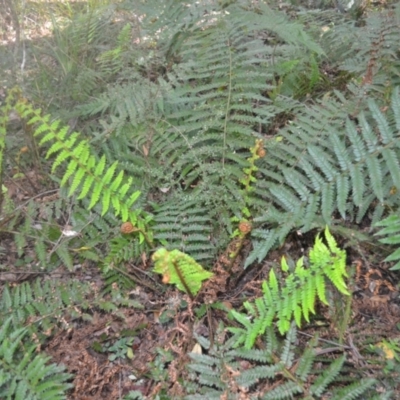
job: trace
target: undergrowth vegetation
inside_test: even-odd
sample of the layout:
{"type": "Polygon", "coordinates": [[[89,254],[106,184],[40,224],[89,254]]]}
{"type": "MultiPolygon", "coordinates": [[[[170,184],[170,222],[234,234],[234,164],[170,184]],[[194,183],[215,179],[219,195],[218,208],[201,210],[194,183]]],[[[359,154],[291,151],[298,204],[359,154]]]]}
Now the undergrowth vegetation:
{"type": "Polygon", "coordinates": [[[99,324],[102,315],[132,323],[129,309],[142,314],[147,306],[154,315],[151,325],[138,321],[110,337],[111,322],[94,333],[96,352],[116,352],[109,357],[114,373],[123,377],[121,359],[132,360],[135,338],[159,325],[174,324],[172,338],[147,359],[142,378],[137,370],[128,377],[135,383],[105,394],[105,378],[95,398],[282,399],[329,399],[395,398],[400,381],[396,345],[383,336],[353,343],[352,308],[357,301],[362,274],[354,253],[370,264],[362,247],[367,246],[376,263],[397,261],[389,288],[391,302],[398,299],[400,173],[400,100],[399,75],[400,5],[357,2],[345,12],[346,5],[325,2],[297,4],[247,0],[185,2],[177,0],[125,1],[117,2],[62,2],[45,15],[32,3],[4,1],[4,22],[13,26],[17,38],[8,51],[14,63],[0,89],[0,239],[0,271],[3,276],[0,303],[0,397],[9,399],[75,398],[83,386],[75,366],[53,364],[48,355],[61,331],[68,337],[85,323],[99,324]],[[30,14],[52,26],[49,35],[28,40],[30,14]],[[299,252],[290,254],[291,243],[304,236],[312,239],[299,252]],[[331,328],[329,340],[321,339],[318,325],[323,318],[331,328]],[[93,282],[83,283],[84,276],[95,271],[93,282]],[[377,247],[373,234],[390,247],[377,247]],[[312,325],[308,334],[295,330],[312,325]]]}

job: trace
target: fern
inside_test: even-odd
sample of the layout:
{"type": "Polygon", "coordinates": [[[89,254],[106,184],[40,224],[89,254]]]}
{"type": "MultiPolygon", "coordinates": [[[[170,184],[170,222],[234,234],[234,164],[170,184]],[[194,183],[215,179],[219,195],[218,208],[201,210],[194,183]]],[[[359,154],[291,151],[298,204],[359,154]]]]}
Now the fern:
{"type": "Polygon", "coordinates": [[[51,38],[47,38],[34,48],[40,69],[35,81],[41,88],[40,96],[47,90],[54,95],[54,113],[64,117],[68,113],[68,109],[78,101],[85,101],[92,95],[100,93],[100,82],[105,82],[111,75],[109,70],[102,61],[101,55],[118,47],[120,43],[114,41],[122,27],[115,20],[116,9],[114,5],[94,9],[89,7],[86,12],[77,13],[67,24],[65,15],[61,22],[52,16],[53,30],[54,34],[51,38]],[[59,91],[55,96],[54,85],[59,91]]]}
{"type": "MultiPolygon", "coordinates": [[[[382,243],[396,245],[400,243],[400,219],[397,214],[393,214],[388,217],[380,221],[375,224],[376,227],[382,227],[382,229],[375,234],[383,237],[378,240],[382,243]]],[[[389,269],[394,270],[400,270],[400,249],[397,249],[387,257],[385,259],[386,262],[398,261],[389,269]]]]}
{"type": "Polygon", "coordinates": [[[399,77],[397,71],[399,64],[397,55],[398,29],[400,22],[400,8],[397,3],[393,10],[385,10],[381,12],[371,12],[365,20],[364,26],[357,30],[357,35],[342,54],[341,59],[343,62],[341,69],[348,71],[360,77],[363,88],[369,92],[376,92],[388,99],[393,89],[400,84],[399,77]]]}
{"type": "MultiPolygon", "coordinates": [[[[326,227],[325,234],[327,245],[324,244],[321,238],[317,236],[314,246],[309,255],[310,261],[309,269],[304,267],[303,258],[299,259],[293,272],[289,274],[280,289],[278,280],[273,269],[271,269],[268,281],[264,281],[262,286],[264,295],[252,304],[248,302],[243,303],[247,313],[240,313],[233,309],[230,314],[245,328],[227,328],[237,335],[238,343],[244,343],[246,348],[252,348],[257,337],[263,333],[267,327],[271,326],[275,316],[278,320],[277,325],[281,335],[289,330],[293,318],[299,327],[303,316],[308,323],[310,313],[315,314],[315,301],[317,296],[322,303],[328,305],[326,297],[326,277],[343,295],[349,295],[344,279],[347,275],[346,270],[346,256],[344,251],[339,249],[334,239],[326,227]],[[249,314],[253,319],[248,319],[249,314]]],[[[287,273],[289,268],[285,259],[282,258],[282,270],[287,273]]]]}
{"type": "MultiPolygon", "coordinates": [[[[274,120],[286,116],[278,136],[265,141],[267,156],[260,162],[255,189],[248,204],[253,216],[253,249],[246,261],[246,266],[265,258],[270,249],[284,241],[288,233],[295,228],[304,231],[330,224],[333,214],[360,222],[369,212],[375,222],[380,219],[386,206],[396,203],[398,196],[388,195],[392,186],[398,187],[400,181],[396,131],[393,122],[399,119],[396,115],[398,92],[393,90],[392,109],[385,113],[380,110],[380,99],[387,101],[390,92],[367,105],[362,82],[363,71],[342,67],[342,42],[355,44],[351,52],[361,57],[371,50],[359,50],[356,39],[365,29],[359,29],[349,20],[331,12],[298,13],[299,21],[306,21],[306,29],[263,4],[256,9],[246,2],[220,7],[215,4],[195,4],[185,7],[175,2],[158,2],[159,13],[155,19],[147,5],[136,5],[146,15],[141,28],[153,33],[154,53],[169,60],[168,69],[155,80],[137,78],[138,71],[127,84],[116,84],[106,93],[81,110],[84,115],[103,113],[103,133],[99,136],[108,159],[117,159],[132,176],[146,176],[141,181],[141,189],[150,196],[161,189],[169,190],[169,197],[179,206],[192,199],[202,203],[204,216],[213,220],[222,228],[225,245],[234,228],[230,220],[232,215],[240,216],[243,197],[239,182],[255,137],[275,135],[274,120]],[[278,93],[300,95],[316,89],[325,75],[320,72],[325,55],[335,58],[331,65],[342,70],[337,78],[348,84],[349,92],[330,91],[325,97],[305,106],[278,93]],[[168,16],[174,19],[184,18],[185,22],[176,26],[167,26],[162,22],[168,16]],[[304,67],[308,68],[306,88],[297,83],[306,83],[304,67]]],[[[389,17],[391,28],[387,64],[393,65],[392,37],[397,17],[389,17]]],[[[179,232],[186,226],[177,221],[174,227],[179,232]]],[[[369,42],[373,43],[378,33],[368,34],[369,42]]],[[[171,233],[171,240],[176,241],[175,229],[171,233]]],[[[386,52],[384,45],[379,44],[382,51],[386,52]]]]}
{"type": "MultiPolygon", "coordinates": [[[[136,4],[138,14],[142,12],[146,15],[141,28],[154,35],[155,45],[154,53],[172,60],[179,57],[179,63],[174,64],[155,82],[140,78],[136,72],[127,83],[113,85],[107,92],[78,110],[84,116],[102,113],[102,132],[99,136],[108,159],[118,159],[125,170],[135,177],[141,177],[141,190],[151,196],[162,189],[169,190],[171,195],[159,201],[171,200],[170,209],[177,205],[177,210],[192,200],[201,205],[203,218],[213,220],[221,237],[221,248],[225,245],[234,229],[230,220],[232,215],[239,217],[242,209],[243,195],[239,182],[243,176],[243,168],[248,167],[249,148],[253,146],[255,137],[261,138],[272,118],[279,113],[292,107],[295,103],[283,107],[267,98],[264,94],[274,88],[274,70],[268,66],[273,62],[283,62],[295,54],[303,58],[310,53],[321,56],[323,50],[302,30],[301,26],[263,4],[257,10],[244,4],[234,4],[222,8],[215,3],[183,5],[166,1],[153,5],[161,10],[157,14],[136,4]],[[167,15],[177,18],[184,15],[185,21],[179,28],[161,23],[167,15]],[[272,41],[263,41],[266,31],[272,41]]],[[[177,219],[169,236],[172,242],[182,241],[177,247],[187,253],[186,238],[191,235],[175,236],[186,229],[186,223],[177,219]]],[[[169,234],[166,226],[160,234],[165,238],[169,234]]],[[[205,246],[201,257],[209,252],[205,246]]],[[[192,255],[197,259],[197,248],[192,255]]]]}
{"type": "Polygon", "coordinates": [[[123,170],[116,175],[118,162],[115,162],[107,169],[105,155],[98,160],[91,152],[91,148],[86,140],[79,140],[79,133],[68,134],[68,127],[60,127],[60,121],[50,122],[50,115],[41,116],[41,110],[35,109],[25,101],[20,101],[16,103],[16,108],[23,118],[27,119],[29,124],[38,124],[34,136],[41,136],[40,144],[42,145],[48,142],[53,142],[47,152],[47,157],[56,156],[52,168],[53,173],[63,162],[67,162],[66,170],[61,180],[61,186],[65,186],[70,178],[69,196],[79,191],[78,200],[90,196],[90,202],[88,208],[92,209],[99,201],[102,207],[101,216],[112,208],[116,216],[120,215],[123,220],[129,220],[134,224],[138,223],[138,214],[130,209],[140,194],[139,190],[129,194],[132,183],[132,178],[125,179],[123,170]]]}
{"type": "Polygon", "coordinates": [[[162,206],[156,206],[154,214],[154,223],[152,227],[154,234],[154,238],[165,246],[169,250],[177,249],[190,255],[199,262],[205,263],[213,260],[216,254],[217,246],[213,244],[212,236],[215,229],[215,225],[207,211],[207,207],[203,205],[198,201],[186,199],[188,200],[180,203],[175,198],[167,200],[162,206]]]}
{"type": "Polygon", "coordinates": [[[264,336],[267,346],[264,350],[247,349],[243,347],[232,349],[234,342],[232,338],[225,343],[218,343],[211,347],[209,340],[197,336],[198,343],[206,350],[208,354],[189,354],[192,361],[188,367],[190,371],[195,371],[189,376],[196,384],[185,398],[189,400],[212,399],[219,399],[223,397],[229,399],[235,399],[241,396],[251,399],[267,399],[271,400],[301,398],[321,398],[328,394],[335,399],[340,399],[347,395],[351,398],[356,399],[373,387],[375,381],[371,379],[363,379],[342,387],[337,387],[345,357],[342,356],[332,361],[323,360],[326,368],[316,368],[315,364],[322,361],[317,359],[314,351],[317,341],[315,337],[302,354],[295,354],[296,344],[296,330],[292,325],[284,342],[280,343],[277,339],[271,327],[267,329],[264,336]],[[257,385],[261,380],[264,385],[257,385]]]}
{"type": "Polygon", "coordinates": [[[371,210],[373,214],[373,220],[379,219],[384,210],[384,206],[395,205],[399,194],[393,194],[392,187],[399,188],[400,182],[398,126],[400,126],[400,115],[398,111],[400,102],[399,90],[395,89],[392,98],[392,111],[386,117],[372,99],[368,102],[368,111],[360,113],[357,125],[347,117],[343,108],[344,104],[324,103],[305,112],[296,123],[281,131],[283,141],[274,145],[274,149],[265,160],[265,168],[260,168],[266,180],[258,179],[256,194],[268,204],[267,211],[254,220],[260,224],[268,223],[271,228],[267,230],[254,229],[255,249],[246,261],[247,266],[256,259],[261,260],[276,243],[282,242],[291,229],[300,228],[305,231],[325,223],[330,223],[332,215],[337,212],[344,218],[354,218],[358,223],[371,210]],[[344,133],[341,133],[342,120],[346,120],[344,133]],[[332,108],[327,112],[323,109],[328,107],[332,108]]]}
{"type": "Polygon", "coordinates": [[[26,337],[28,332],[27,328],[12,329],[11,317],[2,321],[2,325],[0,329],[0,395],[2,399],[27,400],[50,400],[67,399],[66,391],[73,386],[66,382],[72,377],[64,372],[64,367],[58,366],[54,364],[47,364],[50,358],[39,354],[35,355],[37,345],[33,343],[26,343],[26,337]]]}
{"type": "Polygon", "coordinates": [[[2,213],[3,201],[7,200],[6,189],[3,183],[3,171],[4,157],[6,145],[6,141],[7,125],[9,121],[9,116],[13,108],[14,103],[16,99],[16,93],[11,93],[6,99],[5,104],[1,106],[0,113],[0,216],[2,213]]]}
{"type": "Polygon", "coordinates": [[[37,336],[42,337],[44,332],[54,330],[55,324],[60,323],[59,317],[68,313],[74,317],[80,317],[84,316],[84,310],[89,310],[91,307],[91,302],[85,297],[92,292],[90,286],[71,281],[67,284],[60,284],[59,282],[48,280],[42,283],[38,280],[32,283],[25,282],[12,289],[5,285],[0,302],[0,320],[4,320],[11,317],[15,329],[25,324],[29,321],[29,329],[36,333],[37,336]]]}
{"type": "Polygon", "coordinates": [[[200,290],[202,281],[210,278],[213,274],[203,269],[192,257],[177,250],[169,251],[163,248],[161,248],[153,254],[152,259],[155,264],[153,271],[163,275],[163,283],[175,284],[180,290],[185,291],[191,298],[200,290]]]}

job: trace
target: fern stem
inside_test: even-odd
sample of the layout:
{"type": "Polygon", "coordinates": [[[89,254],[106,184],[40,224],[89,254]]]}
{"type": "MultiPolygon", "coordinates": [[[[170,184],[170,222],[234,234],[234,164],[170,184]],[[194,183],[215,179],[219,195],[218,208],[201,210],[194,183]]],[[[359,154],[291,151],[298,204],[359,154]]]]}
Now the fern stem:
{"type": "Polygon", "coordinates": [[[351,296],[346,296],[345,299],[346,304],[343,317],[340,322],[339,325],[339,342],[342,346],[343,345],[345,332],[347,331],[347,327],[348,327],[352,311],[352,306],[351,308],[352,302],[352,296],[350,295],[351,296]]]}
{"type": "Polygon", "coordinates": [[[156,288],[153,286],[143,281],[135,276],[134,276],[120,268],[113,265],[112,268],[113,269],[119,273],[125,276],[130,279],[134,282],[136,283],[138,282],[142,285],[147,287],[149,289],[156,293],[157,292],[158,292],[156,288]]]}
{"type": "Polygon", "coordinates": [[[227,266],[227,271],[230,272],[239,254],[243,247],[247,234],[242,234],[238,242],[236,244],[235,242],[235,247],[233,252],[231,252],[229,256],[230,258],[229,262],[227,266]]]}
{"type": "Polygon", "coordinates": [[[173,264],[177,274],[182,283],[182,284],[184,287],[186,292],[189,296],[192,301],[194,300],[194,297],[181,271],[179,265],[176,261],[173,260],[172,263],[173,264]]]}
{"type": "MultiPolygon", "coordinates": [[[[288,379],[292,381],[298,385],[301,389],[304,394],[306,391],[304,387],[303,382],[299,379],[296,378],[296,377],[288,368],[284,367],[280,372],[288,379]]],[[[281,362],[280,357],[279,357],[272,353],[271,355],[274,362],[277,364],[281,362]]],[[[295,365],[294,368],[295,370],[295,365]]]]}
{"type": "Polygon", "coordinates": [[[143,236],[146,242],[151,249],[154,249],[155,247],[154,243],[149,237],[147,233],[142,229],[138,228],[138,232],[140,232],[143,236]]]}

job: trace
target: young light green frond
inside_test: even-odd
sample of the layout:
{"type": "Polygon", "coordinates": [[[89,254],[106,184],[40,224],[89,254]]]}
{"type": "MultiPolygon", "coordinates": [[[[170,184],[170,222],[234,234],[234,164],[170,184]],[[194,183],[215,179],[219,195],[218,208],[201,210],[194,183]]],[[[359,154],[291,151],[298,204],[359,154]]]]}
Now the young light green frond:
{"type": "Polygon", "coordinates": [[[170,252],[164,248],[161,248],[153,254],[152,259],[155,264],[153,271],[163,275],[164,283],[176,284],[177,288],[192,296],[196,295],[201,287],[202,281],[211,278],[213,274],[203,269],[201,265],[196,262],[193,258],[188,255],[177,250],[174,250],[170,252]]]}
{"type": "Polygon", "coordinates": [[[126,201],[126,203],[127,207],[131,207],[136,201],[139,197],[141,193],[140,191],[136,191],[131,194],[131,195],[126,201]]]}
{"type": "Polygon", "coordinates": [[[96,167],[94,171],[94,175],[97,177],[99,177],[103,174],[106,163],[106,158],[104,154],[98,162],[96,167]]]}
{"type": "MultiPolygon", "coordinates": [[[[58,152],[66,146],[66,141],[64,138],[67,134],[69,129],[67,125],[66,127],[61,128],[62,134],[56,135],[54,131],[49,130],[48,133],[43,136],[40,141],[40,145],[46,144],[47,142],[52,141],[56,138],[57,141],[53,143],[46,154],[47,159],[51,155],[58,152]]],[[[78,139],[78,134],[76,133],[70,135],[68,139],[71,144],[67,148],[71,148],[72,144],[78,139]]],[[[35,135],[39,135],[42,133],[35,131],[35,135]]]]}
{"type": "Polygon", "coordinates": [[[102,207],[101,216],[104,216],[107,212],[109,210],[111,198],[111,191],[107,188],[108,189],[103,189],[101,196],[102,207]]]}
{"type": "MultiPolygon", "coordinates": [[[[52,172],[55,172],[58,167],[65,161],[69,158],[70,158],[71,154],[68,152],[62,151],[61,153],[60,151],[53,163],[52,170],[52,172]]],[[[59,151],[59,149],[56,150],[59,151]]],[[[61,145],[60,148],[62,147],[61,145]]]]}
{"type": "MultiPolygon", "coordinates": [[[[310,313],[314,314],[316,295],[324,304],[329,305],[326,298],[326,286],[325,277],[327,277],[342,294],[349,295],[344,279],[347,275],[346,270],[346,253],[339,248],[334,238],[326,227],[325,236],[329,249],[324,243],[319,235],[315,238],[315,243],[309,254],[310,265],[306,269],[303,265],[303,258],[299,259],[294,270],[280,285],[273,269],[270,270],[268,281],[264,281],[262,285],[263,295],[263,301],[256,300],[257,313],[254,313],[254,308],[247,304],[247,313],[253,317],[251,321],[246,321],[244,331],[247,335],[251,335],[251,340],[245,340],[245,347],[249,348],[254,344],[255,338],[263,333],[265,329],[273,323],[275,317],[279,331],[282,335],[289,330],[293,317],[298,327],[303,317],[309,323],[310,313]]],[[[285,272],[288,268],[287,261],[282,257],[282,268],[285,272]]],[[[239,322],[244,321],[245,315],[239,319],[236,312],[235,317],[239,322]]]]}
{"type": "MultiPolygon", "coordinates": [[[[55,138],[54,132],[50,131],[47,136],[44,137],[40,142],[41,145],[48,141],[52,141],[57,140],[51,145],[46,154],[46,158],[50,158],[50,156],[59,152],[58,156],[65,154],[72,158],[73,152],[73,148],[75,144],[79,139],[79,135],[76,133],[71,135],[65,140],[59,140],[56,136],[55,138]]],[[[85,141],[82,141],[77,144],[81,148],[85,141]]]]}
{"type": "Polygon", "coordinates": [[[121,170],[117,176],[114,179],[110,186],[110,190],[113,192],[114,192],[120,187],[124,177],[124,171],[121,170]]]}
{"type": "Polygon", "coordinates": [[[93,190],[91,196],[90,202],[88,207],[89,211],[91,209],[99,202],[102,190],[103,189],[101,185],[94,185],[93,190]]]}

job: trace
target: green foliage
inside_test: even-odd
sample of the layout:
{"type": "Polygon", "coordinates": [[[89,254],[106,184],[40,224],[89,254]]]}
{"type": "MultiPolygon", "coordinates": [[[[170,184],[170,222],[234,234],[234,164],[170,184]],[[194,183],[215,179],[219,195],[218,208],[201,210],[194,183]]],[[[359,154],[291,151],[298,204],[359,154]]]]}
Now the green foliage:
{"type": "Polygon", "coordinates": [[[71,281],[65,284],[55,281],[47,280],[42,283],[39,279],[32,283],[25,282],[11,289],[7,286],[4,287],[0,303],[0,321],[4,321],[11,317],[14,328],[16,329],[29,322],[29,329],[36,334],[39,338],[43,337],[45,331],[50,331],[55,328],[57,324],[62,323],[60,316],[69,314],[73,317],[84,317],[89,318],[89,314],[85,316],[84,310],[89,310],[92,306],[90,301],[85,297],[92,292],[89,285],[79,283],[71,281]]]}
{"type": "MultiPolygon", "coordinates": [[[[400,242],[400,218],[397,214],[393,214],[388,217],[382,220],[375,224],[376,227],[383,227],[380,231],[375,234],[377,235],[385,237],[378,240],[382,243],[393,245],[398,245],[400,242]]],[[[400,270],[400,248],[391,253],[388,257],[384,260],[388,262],[397,261],[390,269],[393,270],[400,270]]]]}
{"type": "Polygon", "coordinates": [[[175,284],[181,290],[192,296],[196,295],[199,290],[200,290],[202,281],[210,278],[213,274],[205,270],[190,256],[177,250],[168,251],[166,248],[159,249],[153,254],[152,259],[155,264],[153,271],[163,275],[163,283],[175,284]]]}
{"type": "MultiPolygon", "coordinates": [[[[303,316],[308,323],[310,313],[315,314],[315,303],[316,297],[325,304],[329,305],[326,296],[326,278],[344,295],[349,295],[344,279],[347,275],[346,270],[346,253],[338,247],[334,238],[326,227],[325,233],[326,245],[318,235],[309,256],[310,265],[305,268],[303,257],[299,259],[294,270],[284,279],[284,283],[280,289],[275,270],[271,269],[268,281],[264,281],[262,286],[264,295],[260,298],[256,299],[254,305],[249,302],[243,303],[247,313],[241,313],[235,310],[231,310],[231,315],[245,328],[238,328],[232,327],[227,329],[236,334],[238,343],[244,343],[246,348],[252,348],[257,337],[265,332],[266,328],[272,325],[273,321],[277,318],[277,326],[282,335],[290,329],[290,324],[293,318],[299,327],[303,316]]],[[[288,272],[289,266],[283,257],[281,267],[284,272],[288,272]]]]}
{"type": "Polygon", "coordinates": [[[125,179],[123,170],[115,176],[119,162],[114,162],[110,167],[106,169],[106,157],[102,156],[99,160],[92,152],[87,140],[80,140],[78,132],[69,133],[69,126],[60,127],[60,121],[50,122],[50,115],[42,116],[40,109],[34,109],[27,101],[21,100],[16,103],[16,108],[22,118],[27,119],[29,124],[38,124],[33,135],[41,137],[40,145],[51,142],[46,157],[55,156],[52,168],[52,173],[64,162],[68,163],[60,184],[63,187],[71,179],[68,196],[79,192],[77,199],[90,198],[88,209],[92,209],[100,201],[102,208],[101,215],[103,216],[112,207],[115,216],[120,215],[123,220],[130,220],[133,224],[137,224],[137,213],[129,210],[140,195],[140,191],[130,192],[132,178],[125,179]]]}
{"type": "MultiPolygon", "coordinates": [[[[119,49],[123,49],[126,42],[126,29],[114,23],[113,18],[115,14],[115,5],[95,8],[89,7],[81,8],[81,12],[59,18],[53,15],[51,19],[53,31],[52,37],[44,39],[34,49],[36,57],[39,63],[39,72],[35,78],[35,82],[40,89],[39,97],[54,90],[52,86],[57,85],[59,90],[54,100],[59,108],[68,108],[78,101],[85,101],[92,95],[99,92],[99,82],[105,82],[118,68],[119,49]],[[117,34],[122,30],[119,38],[117,34]]],[[[65,109],[58,112],[65,115],[65,109]]],[[[41,98],[35,100],[42,102],[41,98]]]]}
{"type": "MultiPolygon", "coordinates": [[[[274,70],[269,68],[272,58],[277,64],[293,56],[303,58],[310,54],[321,55],[322,51],[300,25],[262,4],[257,9],[242,2],[223,7],[213,2],[207,4],[197,3],[184,5],[173,0],[149,4],[130,4],[133,12],[145,15],[141,27],[151,37],[144,44],[154,41],[151,47],[152,61],[144,56],[143,66],[147,66],[148,75],[140,73],[140,69],[133,71],[126,82],[111,85],[107,91],[86,105],[77,108],[83,117],[102,114],[101,131],[97,136],[110,160],[114,157],[132,176],[139,177],[143,194],[169,190],[169,195],[161,198],[158,203],[168,202],[172,214],[187,203],[194,201],[203,218],[213,221],[211,236],[218,235],[218,246],[224,247],[233,231],[231,216],[241,217],[243,209],[243,189],[239,182],[243,177],[243,168],[249,168],[249,148],[253,147],[255,138],[261,139],[275,115],[292,107],[275,103],[265,95],[274,85],[274,70]],[[168,18],[181,21],[176,24],[162,23],[168,18]],[[164,70],[160,74],[158,66],[163,63],[164,70]],[[266,33],[271,40],[262,40],[266,33]]],[[[194,254],[184,242],[191,240],[190,235],[180,235],[188,226],[184,218],[179,218],[158,236],[169,237],[174,242],[182,241],[177,247],[199,260],[196,253],[209,254],[210,241],[201,240],[194,254]]],[[[254,199],[248,202],[247,206],[253,206],[254,199]]]]}
{"type": "Polygon", "coordinates": [[[127,357],[132,360],[133,354],[132,346],[134,338],[132,337],[124,337],[117,340],[113,343],[107,342],[101,344],[98,342],[93,343],[93,348],[95,351],[99,351],[103,353],[109,353],[108,358],[111,362],[119,358],[123,358],[127,357]]]}
{"type": "MultiPolygon", "coordinates": [[[[100,132],[97,136],[110,160],[117,159],[126,171],[139,179],[143,193],[169,191],[156,202],[163,203],[172,199],[170,210],[192,200],[202,209],[202,216],[214,221],[211,237],[218,236],[219,246],[225,247],[233,230],[231,216],[240,218],[243,210],[243,194],[240,182],[255,137],[264,139],[267,156],[258,162],[254,188],[246,205],[251,209],[253,250],[246,259],[246,266],[263,259],[274,246],[281,244],[293,229],[304,231],[329,225],[334,215],[360,222],[368,213],[378,222],[386,206],[396,204],[400,196],[390,194],[390,187],[399,187],[398,123],[398,91],[388,87],[379,91],[364,84],[362,80],[367,73],[368,62],[377,48],[385,54],[386,63],[394,80],[394,40],[398,9],[390,15],[378,14],[368,19],[370,33],[342,16],[330,11],[296,14],[301,24],[262,3],[258,6],[245,1],[231,3],[222,7],[216,3],[184,5],[173,0],[154,3],[129,5],[134,12],[144,16],[140,27],[150,35],[142,44],[150,48],[140,67],[131,68],[130,79],[110,85],[107,91],[77,110],[84,117],[102,114],[100,132]],[[347,67],[342,56],[351,47],[357,69],[347,67]],[[389,19],[390,25],[387,36],[381,21],[376,32],[374,18],[389,19]],[[316,95],[306,106],[296,100],[310,92],[316,95]],[[357,38],[365,33],[368,45],[362,49],[357,38]],[[323,69],[326,62],[339,70],[326,74],[323,69]],[[388,104],[391,95],[391,108],[383,113],[379,107],[388,104]],[[319,96],[320,83],[327,90],[319,96]],[[278,134],[274,124],[282,121],[278,134]],[[165,24],[171,17],[177,24],[165,24]],[[349,87],[344,93],[335,88],[349,87]],[[147,76],[140,68],[147,68],[147,76]],[[336,80],[329,86],[328,79],[336,80]]],[[[187,225],[179,219],[161,234],[178,242],[177,236],[187,225]]],[[[381,73],[376,73],[377,83],[383,82],[381,73]]],[[[186,253],[185,242],[178,248],[186,253]]]]}
{"type": "Polygon", "coordinates": [[[64,284],[57,280],[47,280],[43,282],[39,279],[31,283],[25,282],[12,288],[4,286],[0,303],[0,398],[5,399],[30,399],[34,400],[51,399],[66,399],[65,391],[72,386],[65,382],[72,377],[62,372],[64,368],[48,363],[50,358],[41,354],[35,355],[38,346],[46,340],[58,329],[69,328],[68,321],[79,318],[85,320],[91,320],[91,310],[95,307],[105,311],[118,311],[119,306],[142,307],[137,302],[130,300],[124,293],[112,293],[112,298],[108,300],[96,296],[97,292],[91,285],[72,281],[64,284]]]}
{"type": "MultiPolygon", "coordinates": [[[[264,157],[266,153],[263,147],[265,145],[261,139],[257,139],[255,145],[252,147],[250,149],[251,156],[247,160],[249,165],[243,168],[244,177],[240,181],[243,187],[241,193],[242,195],[242,207],[240,211],[240,216],[234,216],[231,221],[244,223],[249,221],[252,216],[249,207],[251,204],[250,198],[251,194],[254,190],[254,186],[257,181],[256,174],[258,170],[257,166],[255,164],[257,160],[264,157]]],[[[251,231],[251,226],[247,232],[239,228],[233,233],[233,237],[237,236],[242,237],[251,231]]]]}
{"type": "MultiPolygon", "coordinates": [[[[392,10],[386,10],[382,12],[371,12],[365,20],[362,27],[356,31],[352,29],[352,36],[349,35],[349,31],[345,34],[346,40],[350,39],[347,43],[347,48],[342,53],[339,60],[342,62],[341,69],[352,73],[360,78],[362,86],[368,90],[371,94],[375,92],[389,100],[392,92],[400,83],[398,71],[400,64],[397,54],[398,28],[400,20],[400,8],[397,3],[392,10]]],[[[339,35],[336,40],[341,40],[343,31],[343,27],[340,32],[332,32],[339,35]]]]}
{"type": "Polygon", "coordinates": [[[40,354],[35,354],[37,345],[31,342],[27,342],[28,329],[24,328],[20,328],[16,329],[12,327],[12,316],[2,322],[0,329],[0,397],[5,400],[51,400],[66,399],[66,392],[72,385],[66,382],[72,377],[64,372],[64,367],[58,366],[54,364],[47,364],[50,358],[40,354]]]}
{"type": "Polygon", "coordinates": [[[399,89],[393,91],[390,111],[385,116],[375,101],[368,101],[368,109],[357,115],[357,124],[349,118],[345,108],[350,104],[337,93],[338,101],[322,101],[320,105],[308,109],[298,115],[298,120],[281,131],[282,141],[275,145],[274,149],[265,160],[265,167],[260,169],[265,179],[258,179],[257,195],[263,199],[267,211],[254,220],[260,224],[266,223],[271,228],[254,230],[253,235],[256,240],[253,251],[246,262],[247,266],[255,260],[262,260],[271,248],[276,244],[283,241],[290,230],[296,228],[306,231],[323,223],[329,224],[335,212],[339,213],[342,218],[350,218],[360,222],[367,212],[372,212],[373,221],[379,219],[386,206],[397,204],[400,195],[391,189],[400,187],[399,147],[399,135],[400,119],[399,106],[400,102],[399,89]]]}
{"type": "Polygon", "coordinates": [[[3,172],[4,156],[6,144],[6,140],[7,126],[9,120],[9,116],[13,108],[15,98],[12,94],[6,98],[5,104],[1,106],[0,113],[0,216],[2,213],[3,201],[7,199],[6,192],[5,188],[3,184],[3,172]]]}
{"type": "Polygon", "coordinates": [[[333,360],[317,358],[315,348],[318,341],[314,338],[302,354],[296,353],[296,331],[293,325],[288,332],[285,341],[280,343],[271,327],[267,329],[264,336],[265,348],[261,350],[249,349],[242,347],[232,349],[234,343],[231,339],[222,344],[218,343],[211,347],[209,340],[202,337],[197,337],[199,344],[207,350],[207,354],[189,354],[193,361],[189,365],[189,369],[194,372],[190,376],[191,381],[196,383],[190,387],[190,394],[184,398],[189,400],[212,399],[224,398],[233,400],[244,396],[249,399],[267,399],[271,400],[300,398],[305,399],[324,398],[329,392],[329,398],[337,400],[347,399],[363,399],[362,395],[372,388],[375,383],[373,379],[360,379],[354,378],[354,383],[348,384],[343,382],[344,373],[342,370],[345,359],[344,355],[333,360]],[[262,380],[264,385],[256,385],[262,380]],[[258,390],[251,390],[256,386],[258,390]]]}
{"type": "Polygon", "coordinates": [[[160,206],[156,206],[154,212],[154,224],[151,226],[154,233],[154,239],[170,250],[176,249],[188,254],[197,261],[206,264],[214,261],[218,244],[214,244],[211,237],[215,228],[215,224],[210,217],[207,206],[194,199],[186,199],[186,201],[180,201],[181,199],[171,198],[173,199],[166,199],[165,203],[160,206]]]}

